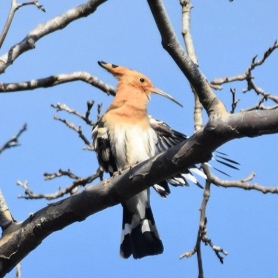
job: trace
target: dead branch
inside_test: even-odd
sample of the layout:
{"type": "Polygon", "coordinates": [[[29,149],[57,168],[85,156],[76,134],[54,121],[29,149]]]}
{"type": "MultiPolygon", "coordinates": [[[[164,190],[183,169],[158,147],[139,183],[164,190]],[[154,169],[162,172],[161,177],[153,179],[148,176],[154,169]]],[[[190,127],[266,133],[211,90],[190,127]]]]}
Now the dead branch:
{"type": "Polygon", "coordinates": [[[63,123],[68,127],[78,133],[79,136],[83,141],[86,145],[86,149],[94,150],[93,145],[92,147],[91,141],[87,139],[85,135],[83,133],[82,128],[81,126],[77,127],[72,123],[66,120],[67,119],[62,119],[56,115],[55,114],[54,119],[59,121],[63,123]]]}
{"type": "Polygon", "coordinates": [[[255,190],[265,194],[269,193],[276,194],[278,193],[278,186],[272,187],[263,186],[256,183],[251,184],[248,181],[252,180],[255,175],[256,174],[252,173],[246,178],[241,180],[222,180],[217,177],[211,173],[208,176],[212,183],[218,186],[226,188],[238,188],[246,190],[255,190]]]}
{"type": "MultiPolygon", "coordinates": [[[[188,258],[196,254],[198,259],[198,263],[199,275],[198,277],[204,277],[204,273],[203,268],[201,252],[201,243],[202,241],[205,245],[209,245],[212,248],[216,255],[219,259],[222,264],[224,258],[220,255],[222,254],[226,255],[229,254],[220,247],[215,245],[214,245],[207,235],[207,224],[206,209],[210,196],[210,192],[211,182],[208,178],[206,181],[206,185],[204,189],[203,198],[202,203],[200,209],[200,216],[199,225],[196,242],[194,248],[190,251],[188,251],[184,253],[180,256],[180,259],[184,258],[188,258]]],[[[209,170],[207,165],[203,165],[206,175],[209,170]]]]}
{"type": "Polygon", "coordinates": [[[244,93],[248,92],[247,91],[253,90],[258,94],[256,95],[261,95],[264,99],[265,100],[271,100],[277,104],[278,104],[278,97],[269,93],[265,92],[262,88],[258,87],[252,79],[251,79],[249,80],[248,81],[248,88],[244,89],[243,92],[244,93]]]}
{"type": "MultiPolygon", "coordinates": [[[[191,0],[180,0],[180,3],[182,7],[182,33],[184,40],[186,48],[187,53],[191,60],[197,65],[198,65],[197,55],[196,54],[194,45],[191,33],[191,10],[193,7],[190,1],[191,0]]],[[[194,106],[194,130],[197,131],[203,127],[203,120],[202,113],[203,107],[196,92],[195,92],[193,87],[191,87],[194,94],[195,105],[194,106]]]]}
{"type": "Polygon", "coordinates": [[[16,271],[15,278],[21,278],[21,262],[19,262],[16,266],[16,271]]]}
{"type": "Polygon", "coordinates": [[[25,2],[20,4],[18,4],[19,8],[27,5],[34,5],[40,10],[44,12],[46,12],[46,11],[43,5],[39,4],[40,3],[36,0],[36,1],[25,2]]]}
{"type": "Polygon", "coordinates": [[[232,108],[230,113],[233,114],[235,111],[237,105],[240,100],[240,99],[235,100],[237,99],[235,99],[236,89],[232,89],[231,87],[230,91],[232,94],[232,108]]]}
{"type": "Polygon", "coordinates": [[[270,112],[265,110],[233,114],[221,119],[217,118],[210,121],[205,128],[196,133],[185,142],[175,146],[164,153],[162,153],[133,167],[129,170],[122,171],[121,175],[116,176],[99,183],[94,186],[88,186],[80,193],[48,206],[37,212],[27,219],[22,223],[10,225],[6,230],[3,236],[0,240],[0,278],[9,271],[30,252],[36,248],[41,242],[45,238],[52,233],[65,227],[76,221],[81,221],[90,215],[108,207],[115,205],[124,200],[146,189],[150,185],[166,179],[199,162],[207,161],[211,154],[216,148],[230,140],[247,136],[257,136],[270,133],[274,131],[277,133],[278,111],[276,110],[270,112]],[[256,127],[250,127],[250,119],[256,120],[256,127]]]}
{"type": "MultiPolygon", "coordinates": [[[[111,86],[105,83],[96,77],[87,72],[78,71],[73,73],[64,74],[52,75],[48,77],[39,79],[35,79],[27,81],[12,83],[1,83],[0,89],[0,93],[6,93],[37,89],[40,88],[46,88],[50,87],[55,86],[69,82],[78,81],[82,81],[87,83],[101,90],[109,95],[115,95],[115,89],[111,86]]],[[[0,62],[1,64],[1,57],[0,62]]]]}
{"type": "Polygon", "coordinates": [[[34,1],[22,3],[17,3],[17,0],[12,0],[11,2],[11,6],[7,20],[2,33],[0,36],[0,48],[1,48],[8,32],[10,27],[16,11],[20,8],[27,5],[33,5],[37,6],[37,8],[45,12],[45,10],[42,5],[39,4],[38,1],[34,1]]]}
{"type": "Polygon", "coordinates": [[[65,176],[69,177],[74,180],[74,182],[63,189],[59,188],[56,192],[48,194],[36,193],[29,189],[28,184],[28,182],[24,181],[26,182],[17,181],[17,185],[22,187],[24,190],[25,195],[23,196],[19,195],[18,198],[29,199],[42,199],[51,200],[56,199],[62,197],[67,194],[73,195],[76,194],[79,188],[91,183],[98,178],[102,178],[103,172],[100,168],[92,175],[84,178],[77,176],[74,174],[69,170],[65,171],[60,169],[57,173],[49,174],[51,173],[46,173],[44,174],[45,180],[48,180],[53,179],[59,177],[65,176]]]}
{"type": "Polygon", "coordinates": [[[9,209],[4,197],[4,196],[1,190],[0,191],[0,226],[3,232],[4,231],[14,222],[14,220],[9,209]]]}
{"type": "Polygon", "coordinates": [[[221,85],[225,84],[226,83],[238,81],[242,81],[247,80],[245,81],[249,82],[253,79],[252,72],[255,68],[263,64],[266,60],[273,52],[274,50],[278,48],[278,43],[276,40],[273,45],[270,47],[268,49],[264,54],[261,60],[255,60],[257,59],[257,55],[254,57],[253,57],[250,65],[244,73],[236,76],[230,77],[219,78],[215,78],[210,84],[215,88],[218,89],[222,89],[221,85]]]}
{"type": "Polygon", "coordinates": [[[148,3],[160,34],[162,39],[162,44],[164,48],[170,55],[179,67],[189,81],[194,90],[197,94],[203,106],[211,117],[223,115],[227,114],[225,107],[221,101],[217,97],[212,90],[207,81],[206,78],[195,63],[192,60],[183,49],[180,44],[175,33],[168,16],[162,0],[148,0],[148,3]]]}
{"type": "Polygon", "coordinates": [[[193,7],[190,1],[191,0],[180,0],[180,3],[182,7],[182,33],[184,40],[186,48],[187,53],[188,55],[195,64],[198,64],[198,60],[196,54],[194,45],[191,33],[191,27],[190,29],[191,23],[191,10],[193,7]]]}
{"type": "Polygon", "coordinates": [[[62,14],[53,18],[45,23],[39,25],[34,29],[20,42],[11,47],[9,51],[5,54],[0,57],[0,74],[4,72],[20,55],[29,50],[34,49],[36,42],[45,36],[51,33],[62,29],[66,27],[67,25],[80,18],[85,17],[95,12],[98,7],[107,0],[89,0],[84,4],[77,7],[69,10],[62,14]]]}
{"type": "Polygon", "coordinates": [[[6,143],[5,142],[1,148],[0,146],[0,154],[5,150],[10,148],[15,147],[20,145],[18,141],[19,138],[23,132],[27,130],[27,124],[24,124],[21,128],[16,135],[12,136],[11,139],[9,139],[6,143]]]}

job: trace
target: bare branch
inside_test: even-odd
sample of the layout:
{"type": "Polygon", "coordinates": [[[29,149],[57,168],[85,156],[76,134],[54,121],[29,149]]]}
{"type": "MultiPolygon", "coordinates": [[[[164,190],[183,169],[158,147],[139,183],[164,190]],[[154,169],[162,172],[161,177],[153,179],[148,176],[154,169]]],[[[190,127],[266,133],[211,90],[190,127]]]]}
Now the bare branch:
{"type": "Polygon", "coordinates": [[[16,266],[16,271],[15,278],[21,278],[21,262],[19,262],[16,266]]]}
{"type": "Polygon", "coordinates": [[[74,124],[69,122],[65,119],[62,119],[56,115],[55,114],[54,119],[59,121],[63,123],[68,127],[78,133],[79,137],[83,140],[87,147],[88,148],[93,150],[93,147],[90,140],[89,141],[83,133],[82,128],[83,127],[79,126],[78,129],[74,124]]]}
{"type": "Polygon", "coordinates": [[[203,119],[202,115],[203,107],[199,99],[198,95],[194,92],[194,128],[195,132],[203,128],[204,124],[203,123],[203,119]]]}
{"type": "Polygon", "coordinates": [[[63,189],[59,188],[56,192],[48,194],[36,193],[29,189],[28,184],[28,182],[24,181],[26,182],[17,181],[17,185],[23,187],[25,195],[23,196],[19,195],[18,198],[31,199],[44,199],[51,200],[56,199],[62,197],[67,194],[69,194],[73,195],[77,193],[79,187],[81,186],[83,187],[88,184],[92,182],[98,178],[102,177],[103,171],[99,168],[93,175],[83,178],[77,176],[73,174],[70,170],[64,171],[60,169],[58,172],[59,173],[55,173],[51,174],[47,173],[44,174],[45,178],[45,180],[48,180],[63,176],[67,176],[75,180],[72,184],[63,189]]]}
{"type": "Polygon", "coordinates": [[[253,57],[251,63],[251,64],[244,73],[236,76],[231,77],[217,78],[212,81],[211,84],[214,88],[222,89],[221,85],[231,82],[247,80],[245,81],[249,82],[253,79],[252,72],[255,68],[263,64],[268,57],[272,54],[274,50],[278,48],[278,43],[276,40],[273,45],[265,52],[262,59],[258,60],[256,60],[257,56],[253,57]]]}
{"type": "MultiPolygon", "coordinates": [[[[192,60],[197,66],[198,62],[195,50],[191,33],[190,29],[191,17],[191,10],[193,7],[190,1],[191,0],[180,0],[180,3],[182,7],[182,33],[184,40],[186,48],[187,53],[191,60],[192,60]]],[[[202,128],[203,126],[203,120],[202,113],[203,107],[196,92],[195,92],[193,87],[191,87],[194,94],[195,105],[194,106],[194,128],[195,132],[202,128]]]]}
{"type": "Polygon", "coordinates": [[[237,99],[235,99],[236,89],[230,89],[230,91],[232,94],[232,108],[230,113],[233,114],[235,111],[237,105],[240,100],[240,99],[235,100],[237,99]]]}
{"type": "Polygon", "coordinates": [[[198,64],[198,62],[195,50],[191,33],[190,29],[191,17],[191,10],[193,7],[190,1],[191,0],[180,0],[180,3],[182,7],[182,33],[184,40],[186,48],[187,53],[188,55],[195,64],[198,64]]]}
{"type": "Polygon", "coordinates": [[[248,88],[243,90],[244,93],[248,92],[246,91],[254,90],[257,94],[258,95],[262,95],[265,101],[266,100],[271,100],[277,104],[278,104],[278,97],[274,95],[270,95],[272,94],[266,92],[261,88],[256,85],[252,79],[249,79],[248,82],[248,88]]]}
{"type": "Polygon", "coordinates": [[[247,178],[240,180],[222,180],[210,173],[209,176],[208,176],[212,183],[213,183],[218,186],[220,186],[226,188],[238,188],[246,190],[255,190],[261,192],[265,194],[269,193],[276,194],[278,193],[278,186],[274,187],[268,187],[260,185],[256,183],[251,184],[251,183],[247,182],[253,179],[252,178],[256,175],[253,173],[251,173],[247,178]]]}
{"type": "Polygon", "coordinates": [[[224,261],[224,257],[220,254],[226,255],[224,256],[228,255],[228,252],[227,252],[222,248],[219,246],[214,245],[211,240],[211,239],[208,238],[207,235],[204,235],[202,239],[202,240],[205,244],[210,246],[213,250],[218,258],[223,265],[224,261]]]}
{"type": "Polygon", "coordinates": [[[0,191],[0,226],[3,232],[8,227],[14,222],[14,221],[4,197],[4,196],[1,190],[0,191]]]}
{"type": "Polygon", "coordinates": [[[74,72],[66,74],[62,74],[54,75],[44,78],[21,82],[15,83],[1,83],[0,89],[0,93],[16,92],[21,91],[28,90],[32,90],[40,88],[45,88],[54,86],[69,82],[78,81],[82,81],[87,83],[99,89],[108,94],[115,95],[115,89],[111,86],[105,83],[96,77],[87,72],[77,71],[79,72],[74,72]]]}
{"type": "Polygon", "coordinates": [[[82,115],[77,111],[74,109],[69,108],[66,104],[62,104],[58,103],[55,105],[51,104],[51,107],[55,108],[57,112],[61,111],[65,111],[69,113],[77,116],[86,122],[88,125],[93,126],[95,125],[95,122],[89,119],[90,114],[90,110],[91,110],[94,104],[94,101],[87,101],[87,109],[86,113],[82,115]]]}
{"type": "Polygon", "coordinates": [[[58,177],[66,176],[72,179],[75,179],[76,180],[80,178],[76,175],[72,173],[70,169],[66,170],[59,169],[58,172],[54,173],[44,173],[44,179],[46,180],[50,180],[54,179],[58,177]]]}
{"type": "MultiPolygon", "coordinates": [[[[197,255],[198,263],[198,267],[199,273],[198,277],[204,277],[204,273],[201,252],[201,240],[205,245],[209,245],[214,251],[216,255],[219,259],[222,264],[224,258],[220,255],[222,254],[227,255],[227,252],[222,249],[221,247],[217,246],[215,246],[212,242],[207,236],[207,224],[206,209],[210,196],[210,189],[211,183],[209,179],[206,180],[206,185],[204,190],[202,203],[200,209],[200,215],[199,226],[197,236],[196,243],[193,249],[190,251],[183,253],[180,257],[180,259],[184,258],[188,258],[192,256],[196,253],[197,255]]],[[[202,166],[207,170],[205,172],[209,171],[207,164],[202,166]]]]}
{"type": "Polygon", "coordinates": [[[12,0],[11,2],[11,6],[7,20],[2,33],[0,36],[0,48],[1,48],[8,32],[12,21],[16,11],[20,8],[27,5],[35,5],[40,9],[45,12],[45,11],[42,4],[41,6],[38,2],[39,1],[33,1],[19,4],[18,2],[17,4],[17,0],[12,0]]]}
{"type": "Polygon", "coordinates": [[[18,141],[19,138],[22,133],[27,130],[27,124],[24,124],[21,129],[20,129],[16,135],[12,136],[12,138],[7,141],[1,148],[0,146],[0,154],[5,150],[9,148],[15,147],[20,145],[18,141]]]}
{"type": "Polygon", "coordinates": [[[162,0],[148,0],[149,7],[156,22],[157,28],[159,29],[162,39],[162,45],[168,52],[177,64],[186,77],[189,81],[194,90],[198,95],[199,99],[209,115],[210,116],[217,116],[224,115],[227,113],[224,105],[217,97],[212,90],[205,77],[198,67],[192,60],[185,52],[178,41],[164,6],[162,0]]]}
{"type": "Polygon", "coordinates": [[[226,117],[218,118],[209,121],[206,127],[195,134],[186,141],[170,149],[166,153],[161,153],[133,167],[129,170],[123,170],[121,174],[101,182],[93,186],[88,186],[80,193],[48,206],[37,212],[23,222],[16,225],[10,225],[6,230],[4,235],[0,240],[0,277],[9,271],[30,252],[40,244],[42,240],[53,232],[59,230],[76,221],[81,221],[90,215],[106,208],[117,204],[146,189],[150,185],[166,179],[199,162],[207,161],[213,151],[221,145],[230,140],[247,136],[253,136],[270,133],[277,130],[278,126],[278,110],[270,111],[249,112],[233,114],[226,117]],[[250,125],[250,119],[256,120],[256,127],[250,125]]]}
{"type": "Polygon", "coordinates": [[[45,8],[43,7],[44,6],[38,3],[40,2],[36,1],[29,1],[31,2],[26,2],[19,4],[18,3],[18,8],[28,5],[34,5],[40,10],[44,12],[46,12],[45,8]]]}
{"type": "Polygon", "coordinates": [[[0,74],[4,72],[20,55],[29,50],[34,49],[36,42],[46,35],[64,28],[69,24],[74,21],[80,18],[85,17],[93,13],[97,9],[99,5],[103,4],[107,0],[89,0],[84,4],[72,9],[71,9],[64,13],[46,22],[47,23],[40,24],[27,35],[22,41],[11,47],[11,49],[5,54],[0,57],[0,74]]]}

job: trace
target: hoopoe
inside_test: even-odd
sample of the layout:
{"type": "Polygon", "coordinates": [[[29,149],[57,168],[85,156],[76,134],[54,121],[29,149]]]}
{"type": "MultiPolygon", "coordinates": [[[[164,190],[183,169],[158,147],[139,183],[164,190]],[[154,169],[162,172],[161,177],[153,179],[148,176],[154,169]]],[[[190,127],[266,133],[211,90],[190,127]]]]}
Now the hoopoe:
{"type": "MultiPolygon", "coordinates": [[[[99,163],[104,170],[112,175],[116,172],[121,170],[125,167],[141,162],[187,139],[187,136],[171,129],[168,125],[149,116],[148,117],[147,108],[151,93],[156,93],[165,97],[180,105],[173,97],[153,86],[152,82],[144,75],[136,71],[112,64],[100,61],[99,65],[111,73],[119,80],[117,86],[116,95],[108,109],[100,118],[93,130],[93,142],[97,155],[99,163]]],[[[157,255],[162,253],[164,248],[157,229],[155,223],[150,204],[150,189],[147,189],[132,197],[122,203],[123,209],[122,236],[121,236],[120,255],[124,258],[129,258],[132,254],[135,259],[144,257],[150,255],[157,255]]],[[[152,186],[163,197],[170,193],[167,181],[173,185],[188,185],[186,178],[200,186],[199,182],[190,172],[196,172],[205,178],[204,173],[194,166],[186,170],[181,174],[152,186]]]]}

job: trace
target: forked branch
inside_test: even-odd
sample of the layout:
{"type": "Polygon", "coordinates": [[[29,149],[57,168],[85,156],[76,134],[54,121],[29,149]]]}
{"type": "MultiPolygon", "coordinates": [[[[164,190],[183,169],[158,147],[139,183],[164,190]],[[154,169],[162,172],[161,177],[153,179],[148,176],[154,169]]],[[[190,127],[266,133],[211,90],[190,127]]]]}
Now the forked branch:
{"type": "Polygon", "coordinates": [[[43,5],[40,5],[38,1],[33,1],[22,3],[17,3],[17,0],[12,0],[11,2],[11,6],[7,20],[2,33],[0,36],[0,48],[1,48],[8,32],[10,27],[16,11],[20,8],[27,5],[34,5],[39,9],[45,12],[43,5]]]}

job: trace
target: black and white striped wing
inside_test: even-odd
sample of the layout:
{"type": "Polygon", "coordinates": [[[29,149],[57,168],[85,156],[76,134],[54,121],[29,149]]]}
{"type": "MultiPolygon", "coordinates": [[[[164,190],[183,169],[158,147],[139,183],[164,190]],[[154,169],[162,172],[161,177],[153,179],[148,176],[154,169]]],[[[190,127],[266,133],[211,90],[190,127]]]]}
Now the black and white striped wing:
{"type": "Polygon", "coordinates": [[[105,127],[104,122],[100,119],[97,123],[93,130],[92,134],[93,138],[93,145],[96,152],[99,163],[103,170],[110,173],[110,175],[111,175],[118,170],[116,164],[116,159],[113,155],[110,142],[110,138],[109,133],[107,127],[105,127]]]}
{"type": "MultiPolygon", "coordinates": [[[[157,135],[158,140],[156,146],[156,153],[159,153],[165,151],[174,146],[188,139],[188,136],[177,131],[172,129],[170,126],[163,122],[155,119],[149,116],[150,124],[155,131],[157,135]]],[[[170,193],[170,190],[167,183],[168,181],[171,185],[178,186],[188,185],[187,179],[189,180],[201,187],[202,187],[196,178],[192,173],[193,172],[205,178],[206,178],[205,174],[201,171],[194,165],[188,169],[185,169],[183,173],[174,176],[159,184],[154,186],[155,190],[162,196],[164,197],[170,193]]]]}
{"type": "MultiPolygon", "coordinates": [[[[158,141],[156,145],[156,153],[160,153],[188,139],[189,137],[173,129],[165,123],[161,121],[155,119],[149,116],[150,125],[153,128],[157,135],[158,141]]],[[[192,182],[200,187],[202,187],[194,175],[195,174],[202,177],[206,180],[206,176],[197,166],[193,165],[179,174],[174,176],[159,184],[154,186],[155,189],[161,196],[166,197],[170,192],[167,182],[174,186],[188,185],[188,180],[192,182]]],[[[240,164],[235,161],[228,158],[226,154],[220,152],[216,152],[212,154],[212,158],[218,162],[224,165],[234,169],[238,169],[235,165],[240,164]]],[[[222,173],[227,175],[226,173],[214,167],[213,168],[222,173]]]]}

